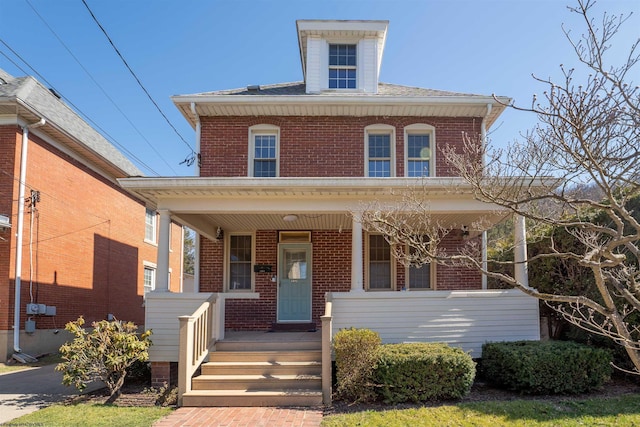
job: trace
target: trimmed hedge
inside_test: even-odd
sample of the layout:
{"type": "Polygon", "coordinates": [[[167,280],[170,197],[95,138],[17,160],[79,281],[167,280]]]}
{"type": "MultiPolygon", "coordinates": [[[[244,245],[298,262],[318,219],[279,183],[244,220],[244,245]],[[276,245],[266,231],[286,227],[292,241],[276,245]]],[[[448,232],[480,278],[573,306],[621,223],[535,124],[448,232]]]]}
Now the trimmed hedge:
{"type": "Polygon", "coordinates": [[[460,349],[451,347],[443,343],[407,343],[405,344],[391,344],[382,346],[379,351],[378,363],[374,373],[374,379],[378,386],[377,391],[386,403],[415,402],[421,402],[430,400],[460,398],[469,393],[475,376],[475,364],[470,356],[460,349]]]}
{"type": "Polygon", "coordinates": [[[349,328],[343,329],[336,333],[333,339],[333,344],[335,352],[337,385],[336,390],[338,397],[353,402],[365,402],[373,400],[375,396],[374,386],[372,376],[377,360],[378,350],[381,344],[380,336],[376,332],[366,329],[349,328]]]}
{"type": "Polygon", "coordinates": [[[569,341],[518,341],[514,342],[488,343],[483,345],[481,367],[485,377],[499,386],[529,394],[569,394],[582,393],[601,387],[603,383],[609,379],[612,371],[610,352],[604,349],[595,348],[569,341]]]}

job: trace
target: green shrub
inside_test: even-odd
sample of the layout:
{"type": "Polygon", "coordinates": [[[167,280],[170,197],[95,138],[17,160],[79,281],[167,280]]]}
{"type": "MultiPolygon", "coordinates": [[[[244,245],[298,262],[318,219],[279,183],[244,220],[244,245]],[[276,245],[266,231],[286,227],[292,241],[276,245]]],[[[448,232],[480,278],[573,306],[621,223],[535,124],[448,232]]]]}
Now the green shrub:
{"type": "Polygon", "coordinates": [[[460,349],[451,347],[442,343],[408,343],[387,345],[381,347],[374,378],[378,386],[378,392],[386,403],[413,402],[421,402],[430,400],[459,398],[469,393],[475,377],[475,364],[470,356],[460,349]]]}
{"type": "Polygon", "coordinates": [[[377,352],[382,341],[376,332],[366,329],[349,328],[340,330],[334,337],[333,343],[335,352],[337,385],[336,390],[337,396],[342,399],[354,402],[364,402],[372,400],[375,396],[372,375],[377,359],[377,352]]]}
{"type": "Polygon", "coordinates": [[[600,387],[612,375],[611,356],[609,351],[567,341],[520,341],[514,342],[487,343],[483,345],[482,372],[491,381],[506,388],[530,394],[569,394],[586,392],[600,387]]]}
{"type": "Polygon", "coordinates": [[[146,331],[141,335],[137,335],[137,327],[133,322],[113,321],[92,322],[93,329],[89,332],[83,328],[84,320],[81,316],[77,321],[67,323],[65,329],[75,336],[73,341],[65,343],[59,348],[63,361],[56,366],[56,370],[63,372],[63,384],[68,386],[74,384],[81,392],[90,382],[103,381],[111,393],[107,403],[113,402],[118,396],[128,370],[134,362],[148,360],[148,349],[151,343],[150,336],[152,331],[146,331]]]}

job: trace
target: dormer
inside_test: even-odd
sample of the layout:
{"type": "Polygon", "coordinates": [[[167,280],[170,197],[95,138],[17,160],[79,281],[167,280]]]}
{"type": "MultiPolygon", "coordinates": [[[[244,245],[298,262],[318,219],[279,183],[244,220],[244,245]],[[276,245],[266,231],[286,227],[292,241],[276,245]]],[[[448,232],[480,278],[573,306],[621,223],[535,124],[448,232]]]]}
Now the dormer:
{"type": "Polygon", "coordinates": [[[297,20],[297,27],[300,53],[304,79],[307,93],[338,92],[377,93],[380,69],[389,21],[315,20],[297,20]]]}

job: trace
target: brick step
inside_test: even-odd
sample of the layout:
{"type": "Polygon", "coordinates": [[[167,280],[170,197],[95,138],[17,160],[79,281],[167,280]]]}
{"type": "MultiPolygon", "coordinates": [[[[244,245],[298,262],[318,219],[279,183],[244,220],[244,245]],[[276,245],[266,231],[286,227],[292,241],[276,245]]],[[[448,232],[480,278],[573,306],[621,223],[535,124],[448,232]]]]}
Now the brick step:
{"type": "Polygon", "coordinates": [[[192,385],[192,390],[264,390],[307,389],[321,390],[321,375],[299,375],[295,374],[283,375],[271,375],[203,375],[193,378],[192,385]]]}
{"type": "Polygon", "coordinates": [[[246,362],[242,363],[234,362],[210,362],[204,363],[201,367],[201,371],[202,375],[240,375],[244,374],[249,375],[317,375],[321,374],[322,365],[320,361],[300,362],[261,362],[246,362]]]}
{"type": "Polygon", "coordinates": [[[268,407],[279,406],[287,407],[296,406],[318,406],[322,404],[322,391],[314,389],[286,389],[278,391],[266,390],[193,390],[183,395],[183,406],[198,407],[245,406],[243,407],[260,406],[264,406],[268,407]]]}
{"type": "Polygon", "coordinates": [[[208,353],[210,362],[234,362],[238,363],[251,362],[270,362],[274,363],[289,362],[302,362],[321,361],[323,353],[319,350],[281,351],[270,350],[268,351],[217,351],[208,353]]]}

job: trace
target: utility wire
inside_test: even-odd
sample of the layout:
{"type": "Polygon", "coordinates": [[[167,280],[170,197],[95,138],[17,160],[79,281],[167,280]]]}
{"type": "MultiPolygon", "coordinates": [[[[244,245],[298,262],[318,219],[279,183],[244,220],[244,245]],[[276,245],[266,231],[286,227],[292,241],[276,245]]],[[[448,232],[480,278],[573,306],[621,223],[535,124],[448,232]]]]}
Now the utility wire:
{"type": "Polygon", "coordinates": [[[42,17],[29,0],[26,0],[27,3],[44,24],[77,63],[94,83],[102,92],[105,96],[129,123],[133,128],[147,144],[165,164],[175,175],[179,175],[172,167],[162,156],[129,118],[109,95],[106,91],[96,80],[93,76],[79,60],[68,47],[43,17],[42,17]]]}
{"type": "Polygon", "coordinates": [[[187,147],[191,150],[191,154],[185,161],[189,166],[194,163],[196,157],[196,153],[194,149],[178,131],[161,109],[129,65],[108,34],[96,17],[85,0],[81,0],[93,19],[108,40],[110,44],[141,88],[168,124],[187,147]]]}
{"type": "MultiPolygon", "coordinates": [[[[0,37],[0,42],[25,64],[27,66],[32,70],[32,73],[38,76],[39,80],[45,83],[63,98],[67,104],[71,105],[77,112],[83,116],[85,120],[89,122],[96,128],[113,144],[117,146],[150,172],[157,176],[161,175],[140,159],[123,145],[121,144],[79,108],[70,100],[57,91],[53,85],[32,66],[13,49],[0,37]]],[[[22,71],[26,75],[32,74],[22,68],[5,53],[0,51],[0,53],[22,71]]]]}

